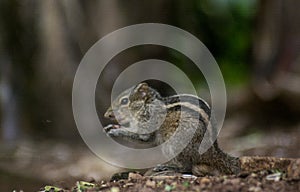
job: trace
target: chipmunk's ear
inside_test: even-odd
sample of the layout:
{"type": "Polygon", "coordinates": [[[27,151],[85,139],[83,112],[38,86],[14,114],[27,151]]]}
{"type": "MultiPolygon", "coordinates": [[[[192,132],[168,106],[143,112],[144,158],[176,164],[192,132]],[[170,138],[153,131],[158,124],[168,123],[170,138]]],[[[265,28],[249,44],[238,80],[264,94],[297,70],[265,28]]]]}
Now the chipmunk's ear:
{"type": "Polygon", "coordinates": [[[146,83],[144,82],[139,84],[134,88],[134,92],[137,93],[143,98],[146,96],[149,90],[149,85],[146,83]]]}

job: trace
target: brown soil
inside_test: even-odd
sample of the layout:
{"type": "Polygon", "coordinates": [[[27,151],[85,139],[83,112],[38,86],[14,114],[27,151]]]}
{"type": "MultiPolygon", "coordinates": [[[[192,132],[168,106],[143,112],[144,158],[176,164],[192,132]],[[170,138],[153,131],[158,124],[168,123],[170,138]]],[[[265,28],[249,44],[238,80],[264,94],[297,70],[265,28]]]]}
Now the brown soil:
{"type": "MultiPolygon", "coordinates": [[[[300,191],[300,159],[275,158],[271,157],[240,157],[243,172],[237,175],[210,176],[202,177],[196,177],[189,175],[161,176],[149,177],[145,177],[137,173],[129,173],[128,178],[124,179],[109,181],[102,181],[91,188],[82,191],[107,191],[111,192],[132,191],[140,192],[163,191],[214,191],[225,192],[234,191],[249,192],[272,191],[279,191],[290,192],[300,191]]],[[[77,187],[73,187],[71,191],[76,191],[77,187]]]]}

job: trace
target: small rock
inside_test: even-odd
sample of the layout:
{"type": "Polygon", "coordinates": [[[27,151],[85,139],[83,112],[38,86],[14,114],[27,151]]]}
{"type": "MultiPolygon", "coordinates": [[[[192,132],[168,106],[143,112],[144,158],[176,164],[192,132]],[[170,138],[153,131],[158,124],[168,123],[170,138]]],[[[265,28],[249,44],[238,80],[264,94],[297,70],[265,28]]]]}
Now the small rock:
{"type": "Polygon", "coordinates": [[[130,183],[125,183],[123,186],[124,188],[129,187],[134,185],[134,183],[128,182],[130,183]]]}
{"type": "Polygon", "coordinates": [[[117,187],[112,187],[110,191],[113,192],[120,192],[120,189],[117,187]]]}
{"type": "Polygon", "coordinates": [[[130,180],[134,180],[132,179],[136,180],[139,180],[143,178],[143,176],[137,173],[134,173],[130,172],[128,176],[129,181],[130,180]]]}
{"type": "Polygon", "coordinates": [[[273,181],[279,181],[281,178],[282,173],[278,172],[280,173],[276,173],[272,174],[266,176],[266,180],[273,181]]]}
{"type": "Polygon", "coordinates": [[[156,186],[156,182],[155,181],[147,180],[145,185],[148,187],[155,188],[156,186]]]}
{"type": "Polygon", "coordinates": [[[262,190],[262,188],[261,187],[257,187],[251,186],[253,187],[250,187],[248,191],[251,192],[261,192],[262,190]]]}
{"type": "Polygon", "coordinates": [[[234,178],[236,179],[232,179],[231,182],[233,185],[238,185],[240,183],[241,179],[239,178],[234,178]]]}
{"type": "Polygon", "coordinates": [[[210,183],[211,182],[210,179],[209,179],[205,177],[200,180],[200,184],[204,184],[205,185],[210,183]]]}
{"type": "Polygon", "coordinates": [[[106,188],[110,187],[106,184],[101,184],[100,187],[100,189],[106,188]]]}
{"type": "Polygon", "coordinates": [[[181,178],[188,179],[196,179],[197,177],[197,176],[189,174],[183,174],[182,173],[181,178]]]}
{"type": "Polygon", "coordinates": [[[256,173],[252,173],[251,172],[250,177],[256,178],[258,175],[256,173]]]}

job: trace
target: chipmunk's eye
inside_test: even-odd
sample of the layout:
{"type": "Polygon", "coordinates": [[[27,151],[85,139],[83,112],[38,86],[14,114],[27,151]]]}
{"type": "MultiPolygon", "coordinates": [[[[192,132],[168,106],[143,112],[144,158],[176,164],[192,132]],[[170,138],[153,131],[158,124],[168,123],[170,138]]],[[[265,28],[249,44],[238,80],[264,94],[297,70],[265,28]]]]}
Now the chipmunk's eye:
{"type": "Polygon", "coordinates": [[[125,105],[128,104],[128,98],[125,98],[121,99],[121,103],[120,101],[121,105],[125,105]]]}

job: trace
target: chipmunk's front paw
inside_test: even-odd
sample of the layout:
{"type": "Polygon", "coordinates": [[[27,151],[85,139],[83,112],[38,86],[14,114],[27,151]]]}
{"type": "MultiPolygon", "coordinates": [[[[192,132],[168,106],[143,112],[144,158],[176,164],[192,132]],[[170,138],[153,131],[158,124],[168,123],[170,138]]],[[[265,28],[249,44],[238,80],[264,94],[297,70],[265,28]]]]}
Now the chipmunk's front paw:
{"type": "Polygon", "coordinates": [[[108,136],[115,137],[119,137],[127,135],[126,134],[126,132],[120,128],[119,129],[117,128],[111,128],[110,130],[106,132],[108,136]]]}
{"type": "Polygon", "coordinates": [[[120,128],[120,125],[110,124],[108,125],[103,128],[106,133],[107,133],[112,130],[120,128]]]}

